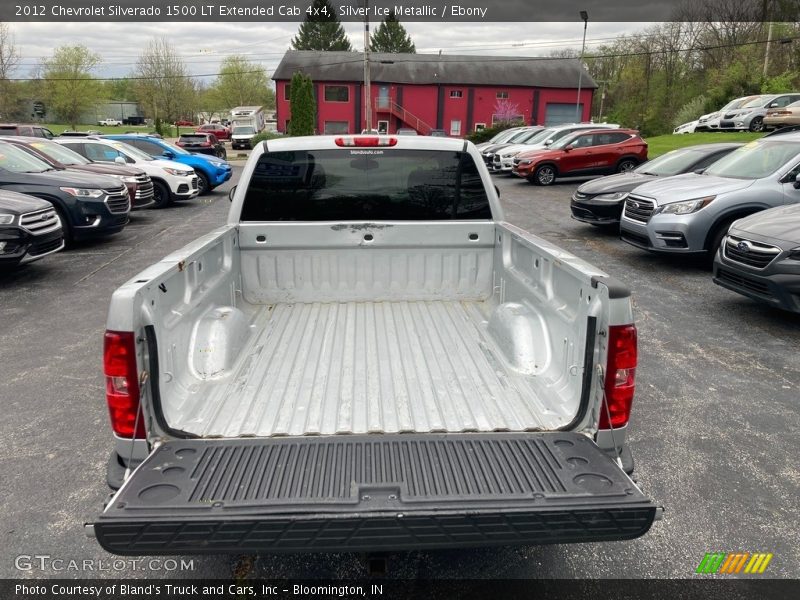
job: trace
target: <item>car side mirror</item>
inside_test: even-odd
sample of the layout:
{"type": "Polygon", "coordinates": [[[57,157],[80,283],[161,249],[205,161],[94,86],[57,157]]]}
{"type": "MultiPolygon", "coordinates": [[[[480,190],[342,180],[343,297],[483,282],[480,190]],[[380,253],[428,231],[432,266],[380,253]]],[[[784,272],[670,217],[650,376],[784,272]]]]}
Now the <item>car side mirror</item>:
{"type": "Polygon", "coordinates": [[[545,147],[551,145],[554,141],[553,139],[549,139],[544,142],[545,147]]]}
{"type": "Polygon", "coordinates": [[[775,102],[774,102],[769,105],[769,108],[774,108],[779,106],[779,103],[775,102]]]}
{"type": "Polygon", "coordinates": [[[573,150],[574,148],[574,146],[572,145],[566,145],[563,150],[566,152],[569,152],[573,150]]]}
{"type": "Polygon", "coordinates": [[[118,156],[114,158],[114,163],[125,165],[126,164],[126,160],[122,156],[118,156]]]}
{"type": "Polygon", "coordinates": [[[174,152],[173,152],[170,150],[166,150],[163,152],[163,156],[170,159],[174,158],[175,156],[174,152]]]}
{"type": "Polygon", "coordinates": [[[235,184],[230,190],[228,194],[229,201],[231,201],[232,203],[237,187],[235,184]]]}
{"type": "Polygon", "coordinates": [[[793,186],[796,189],[800,189],[800,174],[798,174],[795,179],[793,186]]]}
{"type": "Polygon", "coordinates": [[[695,170],[694,169],[693,173],[696,174],[700,175],[704,173],[705,171],[705,169],[703,168],[695,170]]]}

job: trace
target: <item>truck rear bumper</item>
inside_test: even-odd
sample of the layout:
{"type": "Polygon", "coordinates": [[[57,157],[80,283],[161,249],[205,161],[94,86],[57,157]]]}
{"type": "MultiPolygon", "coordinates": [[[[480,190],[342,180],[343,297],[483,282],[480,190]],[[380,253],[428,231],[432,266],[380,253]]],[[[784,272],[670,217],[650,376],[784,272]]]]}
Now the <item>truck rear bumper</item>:
{"type": "Polygon", "coordinates": [[[105,550],[124,555],[191,553],[320,552],[403,550],[621,540],[646,534],[659,510],[594,442],[579,433],[542,433],[410,434],[172,441],[158,447],[124,484],[92,526],[96,537],[105,550]]]}

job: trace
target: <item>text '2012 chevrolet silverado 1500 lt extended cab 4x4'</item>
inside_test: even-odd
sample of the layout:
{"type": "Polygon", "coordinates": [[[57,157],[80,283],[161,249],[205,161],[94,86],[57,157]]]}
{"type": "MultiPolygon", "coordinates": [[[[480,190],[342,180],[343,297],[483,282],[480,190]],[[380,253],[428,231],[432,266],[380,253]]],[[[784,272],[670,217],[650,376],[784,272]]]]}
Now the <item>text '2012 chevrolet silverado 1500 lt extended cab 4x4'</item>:
{"type": "Polygon", "coordinates": [[[368,136],[321,136],[262,142],[252,152],[233,197],[227,223],[140,273],[113,293],[103,351],[107,398],[117,445],[109,463],[109,484],[119,488],[90,527],[104,549],[120,554],[369,551],[631,539],[644,534],[661,511],[627,475],[633,468],[625,437],[634,389],[636,334],[628,291],[601,271],[553,245],[506,222],[489,175],[472,143],[446,138],[368,136]]]}

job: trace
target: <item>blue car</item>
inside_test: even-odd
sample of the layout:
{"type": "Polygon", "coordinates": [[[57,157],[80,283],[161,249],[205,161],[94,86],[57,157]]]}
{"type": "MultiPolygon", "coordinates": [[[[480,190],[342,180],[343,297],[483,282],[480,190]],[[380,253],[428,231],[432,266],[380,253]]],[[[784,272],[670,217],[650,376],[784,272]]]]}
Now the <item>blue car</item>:
{"type": "Polygon", "coordinates": [[[154,136],[143,134],[109,134],[101,137],[123,142],[131,145],[158,159],[167,159],[191,166],[198,175],[199,194],[205,194],[232,178],[232,170],[230,164],[216,157],[191,153],[154,136]]]}

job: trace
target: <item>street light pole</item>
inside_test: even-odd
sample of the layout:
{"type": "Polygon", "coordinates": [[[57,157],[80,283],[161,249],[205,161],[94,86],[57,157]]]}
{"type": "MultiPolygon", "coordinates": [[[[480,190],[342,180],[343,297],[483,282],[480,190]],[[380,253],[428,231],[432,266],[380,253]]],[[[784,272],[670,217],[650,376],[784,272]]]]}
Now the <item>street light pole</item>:
{"type": "Polygon", "coordinates": [[[370,63],[369,58],[370,46],[369,23],[369,0],[364,0],[365,13],[364,20],[364,92],[365,96],[364,103],[364,109],[366,128],[369,132],[372,128],[371,84],[370,77],[370,63]]]}
{"type": "Polygon", "coordinates": [[[580,123],[582,119],[580,114],[582,77],[583,69],[583,61],[584,57],[586,36],[588,21],[588,12],[584,10],[580,11],[580,16],[584,22],[584,26],[583,39],[579,67],[579,74],[576,105],[576,122],[580,123]]]}

